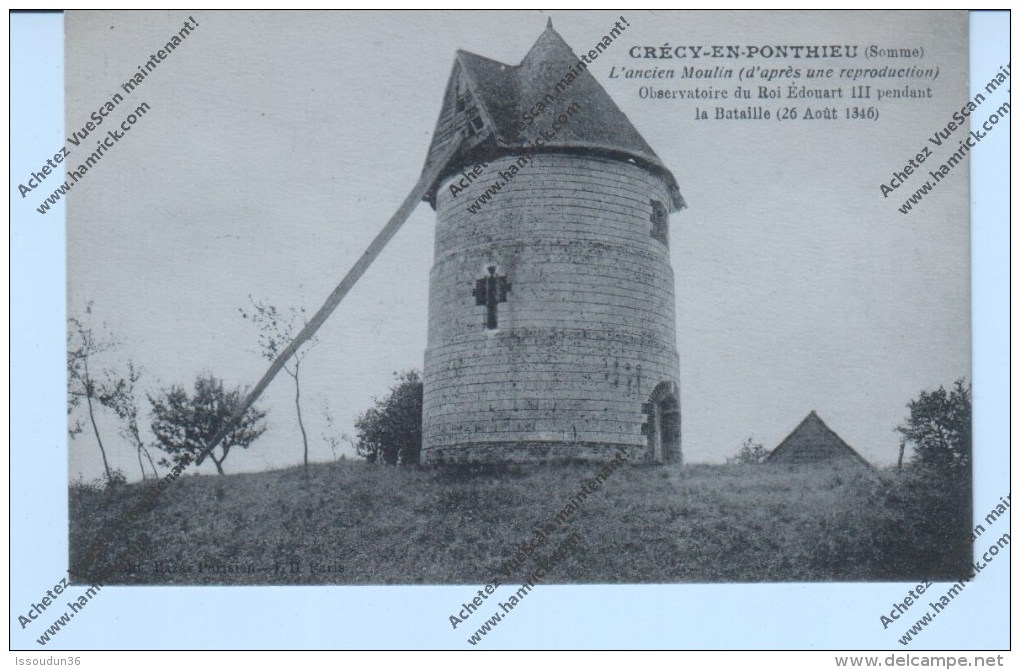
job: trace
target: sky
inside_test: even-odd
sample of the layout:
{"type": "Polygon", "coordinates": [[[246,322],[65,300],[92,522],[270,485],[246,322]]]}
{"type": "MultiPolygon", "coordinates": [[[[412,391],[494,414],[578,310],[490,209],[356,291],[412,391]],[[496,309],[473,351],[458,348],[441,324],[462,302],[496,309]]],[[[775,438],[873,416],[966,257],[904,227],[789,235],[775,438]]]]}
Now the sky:
{"type": "MultiPolygon", "coordinates": [[[[628,29],[589,69],[675,176],[688,208],[671,216],[671,260],[675,275],[681,372],[682,446],[686,462],[722,462],[750,435],[772,449],[812,410],[867,459],[879,465],[894,463],[907,402],[921,392],[970,375],[968,183],[965,166],[955,171],[908,216],[897,211],[913,182],[886,199],[879,190],[966,101],[966,25],[964,15],[857,14],[626,12],[628,29]],[[639,86],[690,87],[683,81],[610,79],[611,68],[664,65],[629,57],[631,46],[679,45],[852,44],[923,48],[924,56],[909,63],[939,68],[931,99],[882,101],[878,121],[696,121],[689,101],[641,99],[639,86]]],[[[145,369],[141,389],[150,393],[210,371],[233,385],[254,385],[265,369],[255,331],[237,312],[254,298],[314,312],[398,206],[419,176],[457,48],[516,65],[544,28],[548,17],[574,51],[591,49],[620,17],[614,12],[293,13],[193,13],[196,29],[110,115],[119,120],[144,101],[150,108],[71,192],[67,214],[68,310],[77,315],[92,301],[91,324],[121,342],[100,364],[116,368],[130,358],[145,369]]],[[[421,367],[426,335],[428,277],[433,251],[434,211],[424,202],[323,327],[302,365],[302,404],[313,460],[331,460],[324,409],[333,413],[333,433],[354,435],[353,420],[393,384],[393,372],[421,367]]],[[[190,16],[182,11],[68,14],[66,21],[67,133],[79,129],[190,16]]],[[[232,453],[224,466],[228,473],[296,465],[302,453],[290,379],[281,374],[260,401],[269,411],[269,431],[245,453],[232,453]]],[[[95,478],[103,472],[95,441],[86,433],[69,444],[69,477],[95,478]]],[[[113,464],[137,479],[137,460],[110,416],[99,417],[113,464]]]]}

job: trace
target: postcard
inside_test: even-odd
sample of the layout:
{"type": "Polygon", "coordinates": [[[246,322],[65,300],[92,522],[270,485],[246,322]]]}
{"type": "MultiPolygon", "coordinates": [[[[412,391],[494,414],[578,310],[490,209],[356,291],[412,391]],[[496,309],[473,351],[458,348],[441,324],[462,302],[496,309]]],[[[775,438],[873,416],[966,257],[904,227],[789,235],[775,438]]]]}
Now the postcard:
{"type": "Polygon", "coordinates": [[[1004,41],[972,38],[976,18],[963,11],[210,11],[72,11],[63,16],[63,130],[12,164],[12,235],[59,234],[67,252],[45,258],[57,281],[45,340],[55,429],[12,445],[12,493],[35,513],[13,526],[12,646],[28,649],[602,648],[983,650],[1008,647],[1009,510],[1008,443],[988,435],[1002,429],[979,371],[987,298],[971,253],[987,245],[983,159],[1008,142],[1010,67],[1004,41]],[[185,623],[214,609],[230,621],[221,632],[185,623]],[[26,486],[30,471],[45,479],[45,505],[26,486]],[[157,606],[168,627],[134,621],[157,606]],[[47,547],[45,563],[32,564],[27,542],[47,547]]]}

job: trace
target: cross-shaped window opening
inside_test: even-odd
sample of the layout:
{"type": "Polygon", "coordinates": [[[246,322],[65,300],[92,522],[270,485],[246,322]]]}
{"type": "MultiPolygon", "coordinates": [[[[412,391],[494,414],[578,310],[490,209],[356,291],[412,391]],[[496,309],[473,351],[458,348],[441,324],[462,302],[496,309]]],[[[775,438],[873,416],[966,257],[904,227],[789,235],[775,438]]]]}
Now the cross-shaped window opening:
{"type": "Polygon", "coordinates": [[[488,266],[488,276],[477,280],[472,294],[476,299],[476,306],[486,305],[486,317],[485,324],[487,329],[492,330],[498,328],[498,304],[506,301],[512,285],[507,281],[505,276],[495,276],[496,266],[488,266]]]}

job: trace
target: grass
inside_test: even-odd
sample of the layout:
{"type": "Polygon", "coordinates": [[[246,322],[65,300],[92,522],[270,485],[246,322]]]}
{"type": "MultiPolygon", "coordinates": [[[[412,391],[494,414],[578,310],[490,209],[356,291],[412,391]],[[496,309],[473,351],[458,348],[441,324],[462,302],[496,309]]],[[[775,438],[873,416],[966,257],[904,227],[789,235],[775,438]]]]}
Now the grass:
{"type": "MultiPolygon", "coordinates": [[[[92,567],[80,564],[89,542],[117,524],[153,483],[127,485],[106,490],[75,484],[70,491],[72,577],[75,583],[134,584],[483,584],[492,580],[539,524],[550,523],[585,479],[599,471],[597,465],[517,466],[471,472],[342,462],[312,466],[307,479],[301,468],[250,474],[181,477],[164,492],[156,507],[127,524],[119,541],[103,548],[101,561],[92,567]]],[[[703,465],[679,467],[627,464],[584,501],[573,522],[555,531],[541,553],[547,554],[573,531],[582,542],[550,571],[546,583],[665,583],[688,582],[896,581],[959,578],[970,569],[970,485],[952,484],[916,474],[810,467],[703,465]]],[[[535,566],[532,561],[509,581],[518,581],[535,566]]]]}

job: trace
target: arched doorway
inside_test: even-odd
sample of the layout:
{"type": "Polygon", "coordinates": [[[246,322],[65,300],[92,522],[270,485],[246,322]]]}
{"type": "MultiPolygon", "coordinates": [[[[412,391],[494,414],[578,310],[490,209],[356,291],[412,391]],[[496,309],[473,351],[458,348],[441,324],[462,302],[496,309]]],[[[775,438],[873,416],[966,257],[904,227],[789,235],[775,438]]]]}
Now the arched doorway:
{"type": "Polygon", "coordinates": [[[682,461],[680,443],[680,410],[678,389],[676,383],[666,381],[657,385],[649,398],[649,402],[644,405],[646,415],[645,432],[648,437],[648,446],[647,457],[651,460],[662,463],[678,463],[682,461]]]}

